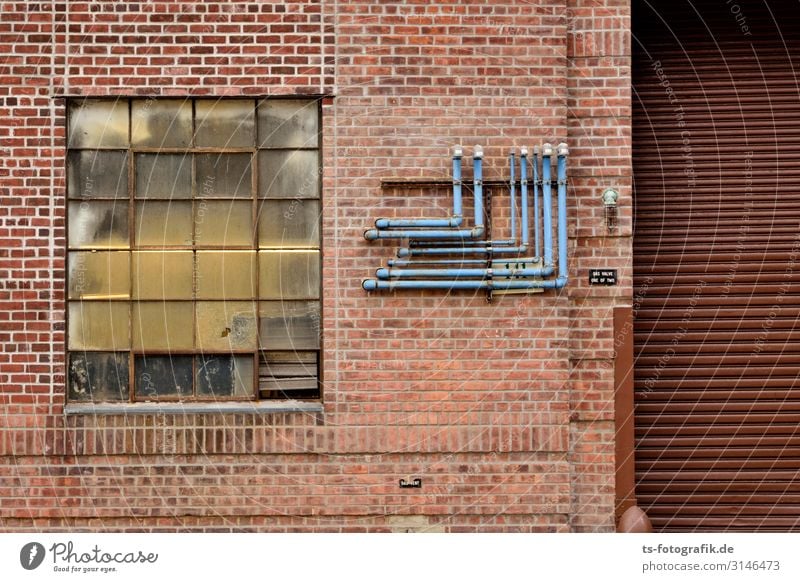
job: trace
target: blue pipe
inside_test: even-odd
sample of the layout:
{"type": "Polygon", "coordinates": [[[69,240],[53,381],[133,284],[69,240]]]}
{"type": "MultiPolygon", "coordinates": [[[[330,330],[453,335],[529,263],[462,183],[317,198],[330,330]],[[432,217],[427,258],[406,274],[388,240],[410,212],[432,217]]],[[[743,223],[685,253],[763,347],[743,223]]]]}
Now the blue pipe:
{"type": "Polygon", "coordinates": [[[529,243],[528,203],[527,174],[527,148],[521,148],[520,157],[521,205],[522,223],[521,227],[522,235],[522,246],[527,247],[529,243]]]}
{"type": "MultiPolygon", "coordinates": [[[[482,158],[483,154],[481,146],[476,146],[474,154],[474,176],[475,226],[471,229],[449,230],[383,230],[379,228],[369,229],[364,232],[364,238],[368,240],[409,238],[414,239],[436,240],[445,239],[477,239],[483,236],[485,231],[483,216],[482,177],[482,158]]],[[[419,220],[428,221],[438,219],[420,219],[408,221],[400,220],[390,222],[394,224],[403,224],[407,225],[413,222],[414,227],[426,225],[420,224],[419,220]]],[[[454,209],[461,205],[460,196],[461,198],[460,180],[454,179],[454,198],[456,182],[458,182],[458,191],[459,201],[454,209]]],[[[454,169],[456,164],[454,160],[454,169]]]]}
{"type": "Polygon", "coordinates": [[[533,276],[537,277],[548,276],[553,272],[553,268],[507,269],[467,268],[447,269],[401,269],[379,268],[376,272],[377,279],[406,278],[482,278],[490,275],[497,277],[533,276]]]}
{"type": "Polygon", "coordinates": [[[515,241],[517,240],[516,223],[516,202],[515,157],[513,149],[510,153],[510,215],[511,238],[515,241]]]}
{"type": "Polygon", "coordinates": [[[463,151],[461,146],[456,146],[453,151],[452,164],[453,194],[453,216],[448,219],[399,219],[377,218],[374,225],[378,229],[423,227],[428,228],[451,227],[460,227],[463,221],[462,186],[462,161],[463,151]]]}
{"type": "Polygon", "coordinates": [[[552,226],[552,202],[551,179],[551,166],[552,146],[549,144],[544,144],[542,152],[542,176],[544,231],[544,253],[543,260],[545,266],[553,266],[553,249],[552,226]]]}
{"type": "Polygon", "coordinates": [[[535,145],[532,163],[534,191],[533,189],[534,213],[534,234],[535,240],[534,253],[536,257],[541,257],[541,252],[540,229],[541,224],[539,206],[539,197],[538,184],[539,180],[538,171],[538,158],[539,150],[538,146],[535,145]]]}
{"type": "Polygon", "coordinates": [[[568,276],[567,254],[567,217],[566,194],[567,177],[566,172],[566,158],[568,154],[568,149],[566,143],[560,143],[557,149],[558,206],[558,217],[559,279],[564,279],[565,283],[568,276]]]}
{"type": "Polygon", "coordinates": [[[467,280],[415,281],[386,281],[370,279],[362,281],[362,288],[367,291],[384,290],[436,289],[453,290],[474,290],[487,289],[498,290],[521,289],[534,289],[538,288],[555,289],[563,288],[567,282],[566,278],[559,277],[555,279],[543,280],[519,280],[509,281],[487,280],[467,280]]]}

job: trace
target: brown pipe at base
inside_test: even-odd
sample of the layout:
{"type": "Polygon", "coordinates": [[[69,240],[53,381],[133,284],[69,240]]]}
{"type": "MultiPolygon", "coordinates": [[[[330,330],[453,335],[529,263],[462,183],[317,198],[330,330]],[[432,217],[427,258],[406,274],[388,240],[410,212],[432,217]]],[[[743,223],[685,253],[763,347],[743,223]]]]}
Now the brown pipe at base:
{"type": "Polygon", "coordinates": [[[619,521],[617,528],[617,533],[653,533],[653,528],[651,522],[643,510],[634,505],[626,510],[622,515],[619,521]]]}

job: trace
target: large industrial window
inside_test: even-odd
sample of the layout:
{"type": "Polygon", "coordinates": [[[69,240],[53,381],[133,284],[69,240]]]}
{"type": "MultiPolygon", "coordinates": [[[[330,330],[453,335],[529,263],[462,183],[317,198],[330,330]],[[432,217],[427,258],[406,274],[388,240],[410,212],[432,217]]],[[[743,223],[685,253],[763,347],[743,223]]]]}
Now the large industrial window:
{"type": "Polygon", "coordinates": [[[320,207],[319,104],[317,100],[285,99],[243,100],[142,98],[68,101],[67,203],[68,229],[68,347],[67,394],[71,401],[133,401],[248,400],[276,398],[319,398],[320,327],[320,207]]]}

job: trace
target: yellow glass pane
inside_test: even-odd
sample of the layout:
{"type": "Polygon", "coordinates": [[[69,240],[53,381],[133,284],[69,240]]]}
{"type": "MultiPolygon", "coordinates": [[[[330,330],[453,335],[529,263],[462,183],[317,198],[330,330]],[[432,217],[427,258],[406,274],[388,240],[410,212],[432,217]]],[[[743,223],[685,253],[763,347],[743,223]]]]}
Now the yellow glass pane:
{"type": "Polygon", "coordinates": [[[135,158],[136,196],[140,198],[160,198],[164,199],[191,198],[192,194],[192,159],[191,154],[138,154],[135,158]]]}
{"type": "Polygon", "coordinates": [[[73,350],[126,350],[130,348],[129,331],[129,304],[125,302],[74,301],[69,304],[68,349],[73,350]]]}
{"type": "Polygon", "coordinates": [[[197,251],[196,280],[196,298],[201,299],[252,299],[255,295],[255,266],[256,256],[254,251],[197,251]]]}
{"type": "Polygon", "coordinates": [[[265,200],[261,202],[258,220],[258,227],[259,247],[282,247],[287,248],[310,247],[319,247],[320,208],[318,200],[306,200],[295,199],[291,200],[265,200]]]}
{"type": "Polygon", "coordinates": [[[193,346],[193,304],[189,302],[148,302],[134,303],[132,320],[133,332],[133,349],[138,350],[191,350],[193,346]]]}
{"type": "Polygon", "coordinates": [[[206,99],[195,102],[196,127],[195,139],[197,147],[218,147],[223,148],[246,147],[253,147],[255,140],[255,109],[253,100],[235,100],[206,99]]]}
{"type": "Polygon", "coordinates": [[[192,246],[192,203],[188,201],[182,202],[153,201],[148,200],[136,202],[136,209],[135,241],[137,246],[166,246],[170,245],[183,246],[192,246]]]}
{"type": "Polygon", "coordinates": [[[197,395],[203,397],[225,398],[236,397],[246,397],[254,395],[254,359],[252,355],[242,356],[221,355],[213,354],[196,357],[196,377],[197,395]]]}
{"type": "Polygon", "coordinates": [[[98,198],[128,198],[128,160],[126,151],[81,150],[69,151],[67,163],[68,185],[68,197],[73,198],[87,199],[98,198]]]}
{"type": "Polygon", "coordinates": [[[133,298],[138,299],[191,299],[193,286],[193,253],[189,251],[142,251],[133,253],[133,298]]]}
{"type": "Polygon", "coordinates": [[[319,299],[320,273],[320,256],[318,251],[285,250],[268,250],[259,252],[259,295],[261,299],[319,299]]]}
{"type": "Polygon", "coordinates": [[[68,107],[69,129],[68,148],[125,148],[129,145],[128,134],[128,103],[126,99],[101,100],[93,99],[87,99],[83,101],[70,101],[68,107]]]}
{"type": "Polygon", "coordinates": [[[319,194],[319,159],[317,150],[286,151],[274,150],[263,150],[258,152],[258,180],[259,184],[258,193],[260,197],[275,198],[317,198],[319,194]]]}
{"type": "Polygon", "coordinates": [[[192,108],[191,101],[184,99],[177,99],[151,98],[149,99],[140,99],[132,101],[131,125],[132,129],[131,140],[134,145],[139,146],[162,148],[169,147],[187,147],[191,145],[192,131],[192,108]]]}
{"type": "Polygon", "coordinates": [[[253,241],[252,203],[248,201],[230,201],[198,200],[195,204],[195,241],[197,246],[251,246],[253,241]]]}
{"type": "Polygon", "coordinates": [[[68,209],[69,247],[74,248],[127,248],[129,244],[128,201],[93,201],[75,202],[69,202],[68,209]]]}
{"type": "Polygon", "coordinates": [[[128,252],[70,252],[68,258],[68,299],[128,299],[130,295],[130,257],[128,252]]]}
{"type": "Polygon", "coordinates": [[[241,301],[202,301],[197,303],[197,347],[203,351],[223,351],[256,350],[257,321],[256,306],[255,302],[241,301]]]}
{"type": "Polygon", "coordinates": [[[224,198],[250,198],[252,190],[251,163],[253,156],[249,153],[215,153],[211,154],[196,154],[195,158],[196,168],[196,196],[201,197],[224,198]]]}
{"type": "Polygon", "coordinates": [[[285,99],[267,99],[260,103],[258,109],[258,126],[260,147],[307,147],[316,148],[318,144],[318,102],[313,100],[285,99]]]}

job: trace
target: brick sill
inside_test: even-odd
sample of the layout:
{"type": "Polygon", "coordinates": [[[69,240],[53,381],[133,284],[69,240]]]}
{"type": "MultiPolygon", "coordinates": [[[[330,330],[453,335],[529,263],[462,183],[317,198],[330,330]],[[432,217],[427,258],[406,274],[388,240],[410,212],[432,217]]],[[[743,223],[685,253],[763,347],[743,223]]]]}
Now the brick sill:
{"type": "Polygon", "coordinates": [[[120,415],[125,416],[143,414],[252,414],[263,415],[283,413],[323,413],[323,405],[319,402],[308,402],[292,400],[277,402],[235,402],[215,403],[203,402],[169,403],[146,402],[140,403],[78,403],[66,404],[64,408],[65,415],[120,415]]]}

